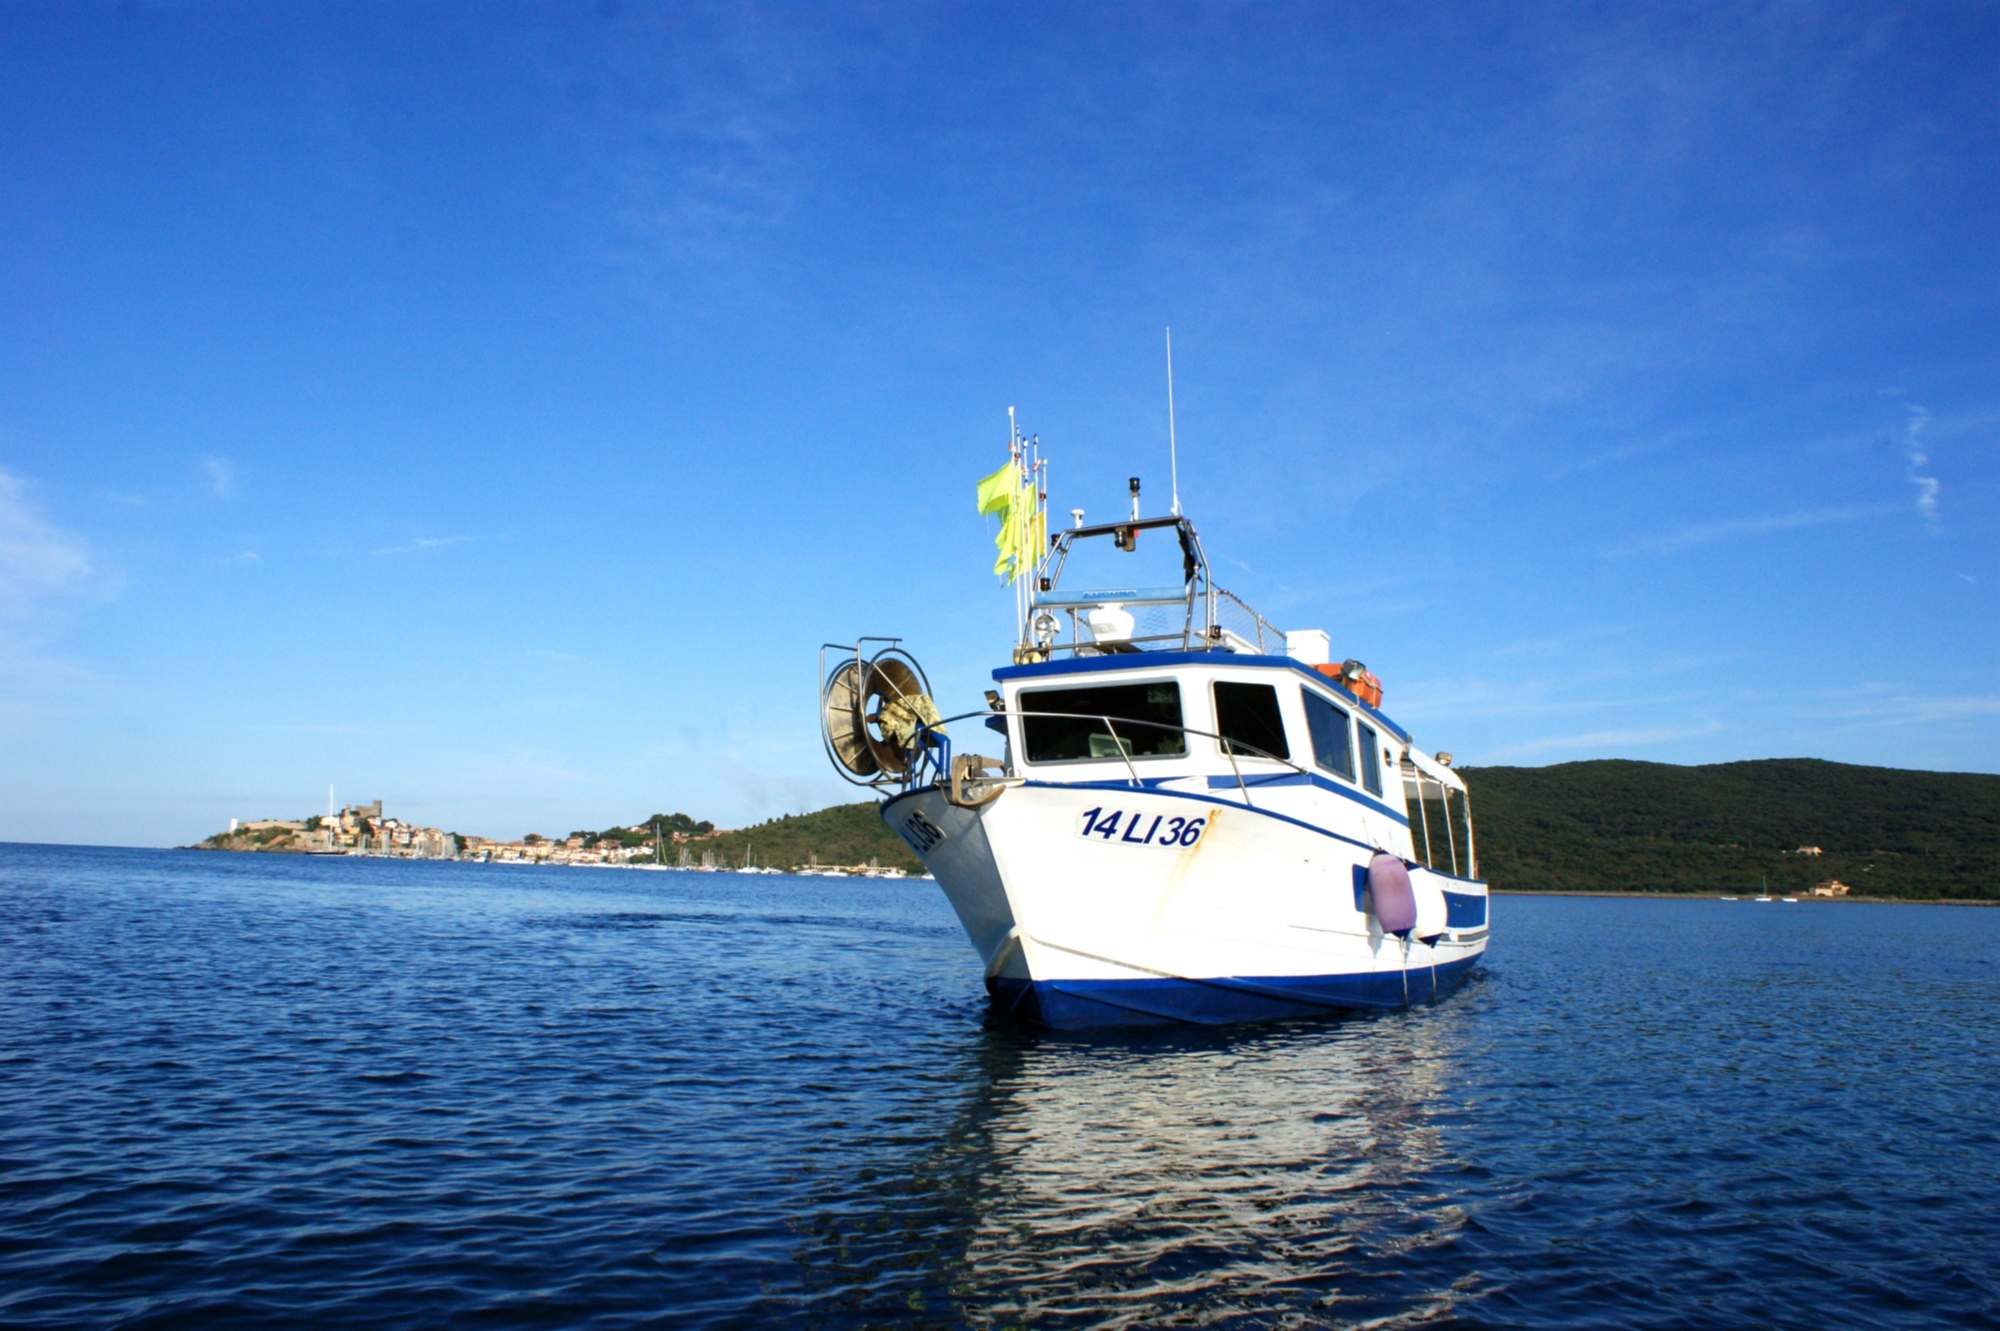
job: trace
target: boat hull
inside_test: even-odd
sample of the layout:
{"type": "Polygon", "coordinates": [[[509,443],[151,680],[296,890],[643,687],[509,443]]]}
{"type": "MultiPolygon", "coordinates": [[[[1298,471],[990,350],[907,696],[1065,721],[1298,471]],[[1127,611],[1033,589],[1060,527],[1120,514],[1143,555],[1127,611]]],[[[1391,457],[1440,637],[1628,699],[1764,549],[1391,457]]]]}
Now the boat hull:
{"type": "Polygon", "coordinates": [[[1367,907],[1366,866],[1377,852],[1363,828],[1309,788],[1271,789],[1220,800],[1212,789],[1028,783],[975,811],[951,805],[936,788],[911,791],[884,804],[881,816],[930,868],[983,961],[988,991],[1000,1012],[1060,1029],[1170,1022],[1201,1024],[1277,1020],[1439,1001],[1461,983],[1486,949],[1486,885],[1413,869],[1425,920],[1410,938],[1384,934],[1367,907]]]}
{"type": "Polygon", "coordinates": [[[1029,980],[989,976],[986,986],[996,1008],[1014,1018],[1060,1029],[1175,1023],[1209,1025],[1301,1019],[1341,1012],[1388,1009],[1439,1001],[1461,985],[1478,958],[1474,955],[1413,970],[1300,976],[1127,979],[1123,980],[1029,980]]]}

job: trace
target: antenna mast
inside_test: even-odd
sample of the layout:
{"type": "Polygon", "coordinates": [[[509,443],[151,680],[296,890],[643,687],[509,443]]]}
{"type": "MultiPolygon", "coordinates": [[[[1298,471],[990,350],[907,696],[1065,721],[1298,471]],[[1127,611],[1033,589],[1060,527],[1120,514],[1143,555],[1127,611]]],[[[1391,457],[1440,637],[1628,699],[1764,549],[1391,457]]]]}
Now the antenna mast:
{"type": "Polygon", "coordinates": [[[1170,468],[1172,499],[1171,511],[1176,518],[1182,514],[1178,496],[1177,471],[1177,442],[1175,436],[1174,415],[1173,379],[1171,352],[1171,330],[1169,325],[1166,329],[1166,346],[1169,404],[1170,448],[1170,468]]]}

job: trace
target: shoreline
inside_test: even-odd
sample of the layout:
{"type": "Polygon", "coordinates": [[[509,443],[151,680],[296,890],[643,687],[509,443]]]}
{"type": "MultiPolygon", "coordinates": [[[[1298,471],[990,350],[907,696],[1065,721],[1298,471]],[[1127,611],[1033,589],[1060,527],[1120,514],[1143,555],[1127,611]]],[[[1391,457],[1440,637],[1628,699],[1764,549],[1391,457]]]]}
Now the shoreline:
{"type": "MultiPolygon", "coordinates": [[[[1718,901],[1726,899],[1720,893],[1702,892],[1663,892],[1583,890],[1570,891],[1539,889],[1489,889],[1489,894],[1497,896],[1587,897],[1625,899],[1701,901],[1718,901]]],[[[1800,896],[1795,904],[1853,904],[1928,905],[1987,907],[2000,906],[2000,899],[1974,898],[1864,896],[1851,894],[1843,897],[1822,897],[1800,896]]],[[[1754,903],[1754,895],[1741,895],[1732,899],[1754,903]]],[[[1781,901],[1784,894],[1772,894],[1772,904],[1781,901]]]]}

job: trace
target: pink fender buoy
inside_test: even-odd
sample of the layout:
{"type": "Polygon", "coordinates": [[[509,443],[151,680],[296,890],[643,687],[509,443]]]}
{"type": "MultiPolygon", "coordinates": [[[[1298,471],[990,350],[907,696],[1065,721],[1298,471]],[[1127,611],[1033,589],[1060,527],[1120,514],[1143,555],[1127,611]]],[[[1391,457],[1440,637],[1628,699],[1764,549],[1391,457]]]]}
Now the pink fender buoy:
{"type": "Polygon", "coordinates": [[[1374,914],[1385,934],[1406,935],[1416,925],[1418,912],[1414,889],[1406,867],[1400,859],[1387,853],[1377,853],[1368,867],[1368,888],[1374,914]]]}

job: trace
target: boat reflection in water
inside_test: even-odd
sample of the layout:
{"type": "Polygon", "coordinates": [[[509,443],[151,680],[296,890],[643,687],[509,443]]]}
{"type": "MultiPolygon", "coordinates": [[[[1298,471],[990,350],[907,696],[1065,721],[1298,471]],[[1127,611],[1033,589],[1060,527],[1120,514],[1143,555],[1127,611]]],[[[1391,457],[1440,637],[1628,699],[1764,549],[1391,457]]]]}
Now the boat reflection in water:
{"type": "Polygon", "coordinates": [[[1452,1248],[1466,1215],[1451,1199],[1467,1168],[1452,1158],[1431,1110],[1465,1005],[1306,1026],[1086,1040],[1027,1035],[994,1025],[967,1052],[970,1096],[940,1138],[907,1143],[898,1163],[881,1158],[858,1192],[870,1204],[832,1208],[811,1220],[801,1258],[819,1311],[930,1316],[977,1325],[1131,1325],[1299,1314],[1312,1324],[1440,1316],[1474,1292],[1463,1260],[1452,1248]]]}

